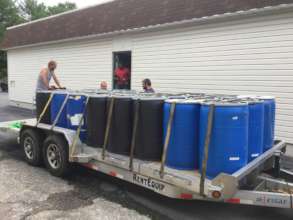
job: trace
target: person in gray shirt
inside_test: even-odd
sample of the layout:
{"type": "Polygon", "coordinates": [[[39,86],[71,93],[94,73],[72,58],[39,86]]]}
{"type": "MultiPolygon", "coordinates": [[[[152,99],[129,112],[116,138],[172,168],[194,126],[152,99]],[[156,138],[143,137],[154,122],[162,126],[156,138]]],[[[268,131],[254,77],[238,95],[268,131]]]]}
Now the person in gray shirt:
{"type": "Polygon", "coordinates": [[[53,60],[48,63],[48,67],[43,68],[40,72],[37,83],[37,87],[36,90],[39,91],[46,90],[65,89],[65,88],[61,86],[60,82],[57,77],[55,73],[55,69],[57,68],[57,63],[53,60]],[[53,77],[56,86],[50,86],[50,82],[53,77]]]}

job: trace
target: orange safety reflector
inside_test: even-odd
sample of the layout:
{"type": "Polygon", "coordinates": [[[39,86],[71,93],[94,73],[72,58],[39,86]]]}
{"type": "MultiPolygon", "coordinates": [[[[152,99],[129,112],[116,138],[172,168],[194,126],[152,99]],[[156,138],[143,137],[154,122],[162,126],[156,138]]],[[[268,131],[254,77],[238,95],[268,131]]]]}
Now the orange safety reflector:
{"type": "Polygon", "coordinates": [[[213,198],[218,199],[221,197],[221,192],[217,191],[213,191],[212,194],[213,198]]]}
{"type": "Polygon", "coordinates": [[[240,200],[241,202],[240,198],[232,198],[225,201],[229,203],[240,204],[240,200]]]}
{"type": "Polygon", "coordinates": [[[186,200],[190,199],[189,200],[193,199],[193,195],[191,194],[182,193],[181,195],[180,193],[180,198],[183,199],[188,199],[186,200]]]}

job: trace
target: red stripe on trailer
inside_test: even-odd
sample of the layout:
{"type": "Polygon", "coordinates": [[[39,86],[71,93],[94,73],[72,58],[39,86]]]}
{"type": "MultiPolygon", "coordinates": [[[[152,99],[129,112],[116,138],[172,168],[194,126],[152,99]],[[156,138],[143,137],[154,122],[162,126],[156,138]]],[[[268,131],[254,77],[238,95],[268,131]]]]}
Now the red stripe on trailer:
{"type": "Polygon", "coordinates": [[[112,171],[108,173],[110,174],[108,175],[115,177],[117,176],[117,173],[113,171],[112,171]]]}
{"type": "Polygon", "coordinates": [[[232,198],[227,200],[226,201],[226,202],[236,204],[240,204],[241,201],[240,198],[232,198]]]}
{"type": "Polygon", "coordinates": [[[193,199],[193,195],[191,194],[182,193],[181,195],[180,193],[180,198],[183,199],[189,200],[193,199]]]}

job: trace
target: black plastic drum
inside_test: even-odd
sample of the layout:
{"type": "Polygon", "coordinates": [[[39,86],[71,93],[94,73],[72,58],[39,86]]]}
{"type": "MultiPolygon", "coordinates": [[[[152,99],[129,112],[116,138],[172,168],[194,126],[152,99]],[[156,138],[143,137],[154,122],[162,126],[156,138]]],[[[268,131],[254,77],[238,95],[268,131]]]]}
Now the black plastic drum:
{"type": "MultiPolygon", "coordinates": [[[[109,140],[107,148],[107,151],[117,154],[128,155],[130,154],[130,149],[132,136],[132,132],[133,116],[132,117],[133,109],[133,102],[131,97],[122,97],[116,96],[115,99],[113,111],[111,127],[109,136],[109,140]]],[[[111,98],[109,98],[108,101],[108,106],[110,106],[110,102],[111,98]]]]}
{"type": "Polygon", "coordinates": [[[97,148],[101,148],[103,146],[106,126],[107,120],[107,98],[108,97],[100,95],[102,96],[94,96],[90,97],[86,112],[87,130],[87,139],[86,144],[89,146],[97,148]]]}
{"type": "MultiPolygon", "coordinates": [[[[40,116],[44,109],[50,97],[51,93],[52,92],[44,91],[40,91],[36,93],[36,108],[37,120],[39,120],[40,116]]],[[[40,123],[49,124],[51,124],[51,108],[52,107],[48,106],[47,110],[41,120],[40,123]]]]}
{"type": "Polygon", "coordinates": [[[134,153],[134,157],[138,159],[149,161],[160,161],[162,156],[163,146],[163,115],[164,99],[158,98],[143,98],[139,100],[134,100],[134,113],[135,111],[135,106],[139,103],[139,114],[137,130],[136,137],[136,144],[134,153]]]}

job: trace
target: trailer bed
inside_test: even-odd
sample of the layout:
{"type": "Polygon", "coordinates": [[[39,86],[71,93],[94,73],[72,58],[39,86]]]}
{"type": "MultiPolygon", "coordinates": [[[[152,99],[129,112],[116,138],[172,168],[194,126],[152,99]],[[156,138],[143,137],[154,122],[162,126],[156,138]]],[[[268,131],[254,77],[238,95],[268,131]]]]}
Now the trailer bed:
{"type": "Polygon", "coordinates": [[[182,199],[195,199],[244,204],[274,207],[289,208],[293,208],[293,184],[287,181],[269,175],[263,172],[269,168],[274,168],[275,158],[279,158],[286,147],[286,143],[281,141],[276,141],[273,147],[258,158],[248,164],[244,167],[233,174],[229,175],[223,173],[213,179],[205,179],[203,187],[203,195],[200,194],[201,188],[200,184],[201,180],[201,174],[197,171],[188,171],[178,170],[166,167],[162,176],[160,172],[161,162],[151,162],[134,159],[133,166],[130,166],[130,157],[106,152],[104,156],[101,148],[93,148],[84,144],[78,139],[76,145],[73,150],[74,143],[76,136],[76,132],[72,130],[55,127],[41,123],[37,125],[36,119],[29,119],[17,121],[0,123],[0,132],[11,133],[17,136],[21,130],[10,125],[21,121],[22,129],[31,128],[38,129],[50,133],[56,133],[64,135],[69,147],[69,161],[77,163],[89,168],[140,186],[151,190],[162,195],[173,198],[182,199]],[[253,187],[247,187],[251,181],[255,184],[253,187]]]}

